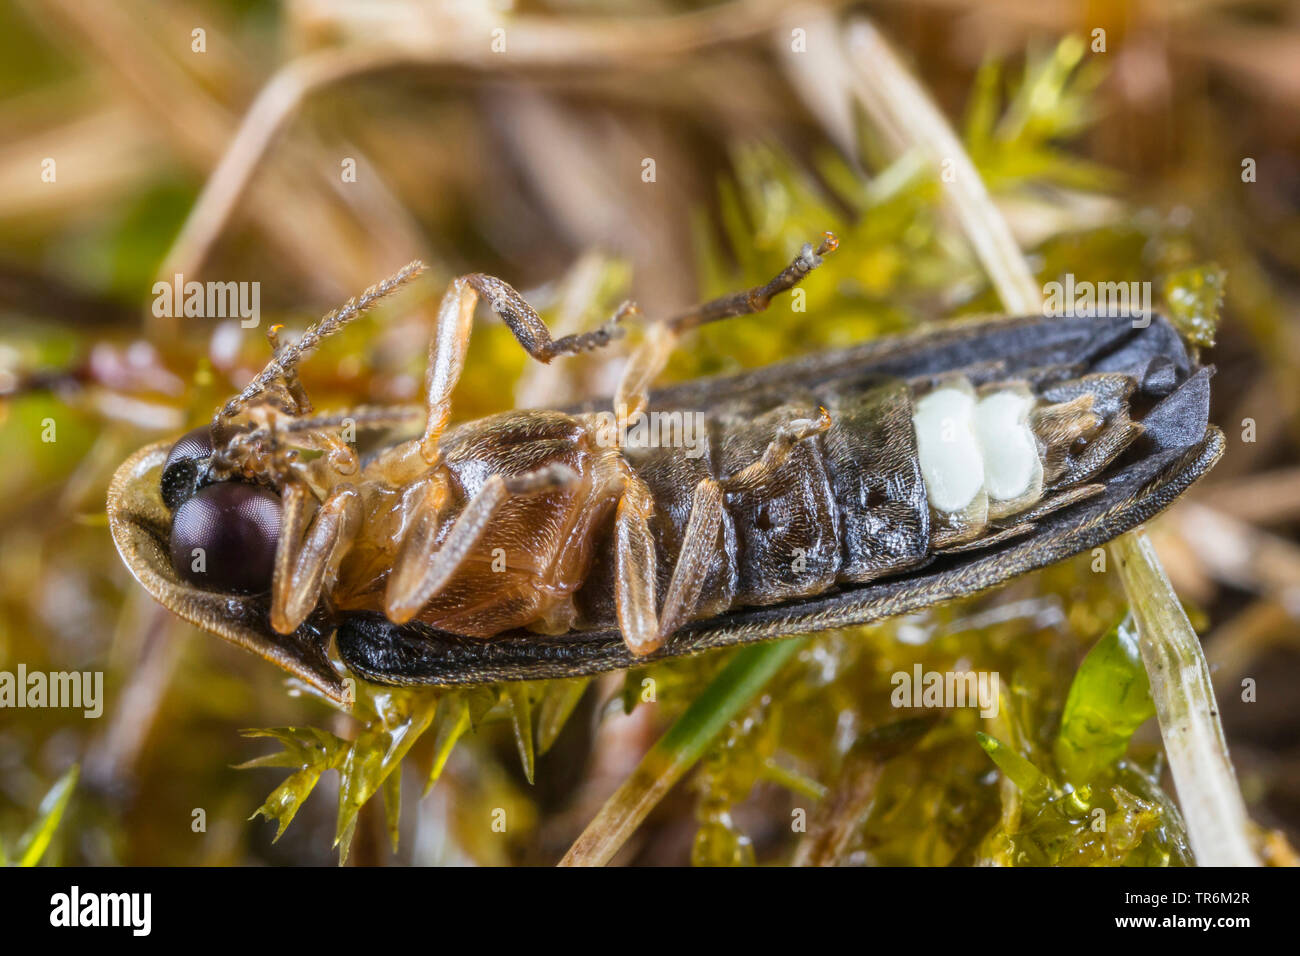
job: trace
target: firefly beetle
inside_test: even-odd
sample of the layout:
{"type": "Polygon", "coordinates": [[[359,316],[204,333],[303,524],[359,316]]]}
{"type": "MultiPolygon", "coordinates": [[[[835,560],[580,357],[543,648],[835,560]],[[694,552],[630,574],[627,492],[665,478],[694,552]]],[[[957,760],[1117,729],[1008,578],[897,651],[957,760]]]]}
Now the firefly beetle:
{"type": "Polygon", "coordinates": [[[621,334],[630,305],[592,332],[555,340],[523,298],[503,281],[476,273],[453,280],[439,307],[423,407],[363,408],[339,415],[315,415],[297,379],[296,365],[317,343],[413,276],[417,263],[323,319],[292,346],[279,346],[264,371],[219,411],[210,427],[142,449],[119,468],[109,492],[110,525],[118,550],[138,581],[160,602],[196,625],[264,656],[337,700],[344,691],[328,642],[353,672],[378,683],[442,685],[586,675],[726,646],[866,622],[966,595],[1104,543],[1161,511],[1216,462],[1225,447],[1222,433],[1208,422],[1210,377],[1165,318],[1115,315],[967,319],[730,376],[649,390],[682,335],[701,324],[764,309],[772,297],[793,287],[836,246],[829,233],[770,282],[652,324],[627,364],[615,399],[619,426],[648,411],[694,416],[704,434],[698,454],[602,439],[600,405],[515,411],[450,427],[450,395],[464,362],[477,299],[486,297],[531,357],[541,360],[603,346],[621,334]],[[383,446],[364,462],[340,436],[339,425],[390,430],[424,420],[423,433],[383,446]]]}

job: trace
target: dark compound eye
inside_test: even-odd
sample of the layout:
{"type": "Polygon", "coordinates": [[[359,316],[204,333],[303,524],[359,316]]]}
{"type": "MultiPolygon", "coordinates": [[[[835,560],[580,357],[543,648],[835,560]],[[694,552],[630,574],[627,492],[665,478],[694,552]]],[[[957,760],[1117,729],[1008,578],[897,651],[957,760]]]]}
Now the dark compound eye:
{"type": "Polygon", "coordinates": [[[207,591],[258,593],[270,590],[281,519],[281,500],[273,492],[257,486],[235,482],[221,482],[204,487],[182,502],[173,515],[170,550],[173,567],[184,580],[207,591]]]}
{"type": "Polygon", "coordinates": [[[210,428],[205,425],[191,431],[180,438],[171,449],[162,470],[160,485],[162,498],[167,507],[174,512],[181,504],[195,493],[201,468],[211,456],[213,451],[210,428]]]}

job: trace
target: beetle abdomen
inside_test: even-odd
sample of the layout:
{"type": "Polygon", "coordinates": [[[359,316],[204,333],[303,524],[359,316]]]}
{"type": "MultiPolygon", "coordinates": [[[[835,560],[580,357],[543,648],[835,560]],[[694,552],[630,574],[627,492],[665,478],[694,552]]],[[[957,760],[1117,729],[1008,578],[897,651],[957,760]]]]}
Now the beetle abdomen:
{"type": "Polygon", "coordinates": [[[866,582],[914,567],[926,561],[930,548],[930,512],[912,427],[912,391],[900,380],[888,379],[854,387],[852,382],[834,383],[826,400],[833,424],[820,441],[840,508],[839,534],[842,556],[839,580],[850,582],[866,582]]]}
{"type": "Polygon", "coordinates": [[[724,506],[736,528],[737,587],[733,605],[763,605],[819,593],[833,586],[840,568],[839,509],[819,440],[813,439],[796,442],[780,465],[753,481],[726,483],[762,457],[779,429],[793,421],[818,417],[818,404],[794,399],[751,418],[745,415],[720,420],[717,477],[724,481],[724,506]]]}
{"type": "MultiPolygon", "coordinates": [[[[1032,528],[1031,520],[1068,499],[1059,494],[1095,476],[1141,431],[1126,414],[1134,379],[1118,372],[1074,377],[1059,367],[1022,379],[984,381],[978,370],[913,381],[872,374],[830,379],[811,389],[768,390],[703,412],[707,437],[689,458],[678,448],[625,449],[626,456],[654,494],[659,594],[663,594],[680,551],[695,485],[703,476],[721,480],[726,493],[719,539],[696,619],[738,607],[767,605],[822,594],[842,583],[866,583],[921,567],[940,551],[975,547],[1032,528]],[[760,459],[782,425],[818,416],[820,407],[828,411],[831,423],[824,433],[794,444],[780,466],[752,481],[734,482],[736,474],[760,459]]],[[[585,588],[586,621],[607,621],[613,604],[596,596],[612,585],[599,570],[585,588]]]]}
{"type": "MultiPolygon", "coordinates": [[[[817,451],[835,497],[840,558],[839,586],[779,604],[712,612],[722,595],[706,585],[696,612],[650,659],[669,659],[723,647],[866,623],[972,593],[1103,544],[1161,512],[1214,464],[1225,448],[1222,432],[1208,424],[1210,369],[1198,365],[1167,320],[1097,316],[1070,320],[1035,316],[964,322],[723,378],[685,383],[654,394],[648,410],[704,415],[712,449],[697,463],[681,447],[625,449],[627,459],[655,491],[660,595],[677,557],[694,483],[704,476],[727,477],[716,458],[728,431],[781,406],[806,418],[824,404],[833,422],[827,431],[804,442],[817,451]],[[1038,502],[1003,517],[990,517],[982,532],[968,543],[948,544],[938,534],[915,447],[913,403],[959,375],[980,395],[1020,382],[1037,398],[1028,418],[1039,445],[1044,491],[1038,502]]],[[[596,674],[645,662],[630,652],[612,619],[612,554],[605,543],[579,595],[584,610],[575,632],[551,638],[520,630],[483,641],[385,621],[381,615],[348,617],[337,632],[340,653],[353,670],[384,682],[456,684],[596,674]]],[[[743,562],[736,511],[726,500],[711,580],[738,580],[743,562]]],[[[602,411],[607,405],[599,400],[574,411],[602,411]]]]}

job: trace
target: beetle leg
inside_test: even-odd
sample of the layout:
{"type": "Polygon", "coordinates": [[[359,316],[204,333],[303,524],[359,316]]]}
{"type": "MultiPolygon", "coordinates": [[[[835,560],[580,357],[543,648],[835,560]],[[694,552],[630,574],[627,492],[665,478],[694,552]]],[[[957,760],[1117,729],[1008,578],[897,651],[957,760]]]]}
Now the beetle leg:
{"type": "Polygon", "coordinates": [[[1029,510],[1015,516],[1016,520],[1034,522],[1054,512],[1105,492],[1106,488],[1105,484],[1088,484],[1071,487],[1041,500],[1029,510]]]}
{"type": "Polygon", "coordinates": [[[281,533],[276,553],[272,584],[270,615],[272,627],[281,634],[292,633],[316,606],[352,543],[361,523],[360,495],[351,484],[338,485],[316,512],[309,525],[307,518],[312,499],[311,491],[297,481],[285,485],[282,494],[283,507],[281,533]]]}
{"type": "Polygon", "coordinates": [[[1049,403],[1036,410],[1031,417],[1032,427],[1043,448],[1044,483],[1051,488],[1079,483],[1093,476],[1108,464],[1141,433],[1141,427],[1129,419],[1126,403],[1136,384],[1131,376],[1115,373],[1097,373],[1058,383],[1045,390],[1042,397],[1049,403]],[[1076,453],[1077,443],[1083,443],[1083,448],[1076,453]]]}
{"type": "Polygon", "coordinates": [[[603,326],[590,332],[553,339],[541,318],[516,290],[502,280],[482,274],[469,274],[454,279],[450,284],[439,307],[436,332],[430,346],[427,379],[427,425],[419,446],[424,459],[430,465],[437,460],[438,441],[451,416],[451,396],[464,368],[475,308],[480,294],[486,298],[530,356],[547,364],[554,357],[602,347],[623,333],[618,324],[636,308],[627,302],[603,326]]]}
{"type": "Polygon", "coordinates": [[[663,322],[655,322],[647,328],[644,338],[629,358],[618,383],[614,402],[616,410],[621,417],[620,428],[625,427],[626,421],[644,411],[648,402],[650,387],[664,369],[678,341],[680,335],[663,322]]]}
{"type": "Polygon", "coordinates": [[[548,328],[538,314],[514,288],[502,280],[491,276],[475,273],[463,277],[465,282],[486,299],[510,329],[519,343],[531,357],[543,363],[548,363],[557,356],[595,350],[624,335],[619,323],[637,310],[631,302],[624,302],[611,318],[600,327],[588,332],[568,335],[553,340],[548,328]]]}
{"type": "Polygon", "coordinates": [[[1121,411],[1091,440],[1077,456],[1070,456],[1066,459],[1064,471],[1052,484],[1053,489],[1065,488],[1095,477],[1126,449],[1143,432],[1143,426],[1131,420],[1126,411],[1121,411]]]}
{"type": "Polygon", "coordinates": [[[823,433],[833,424],[828,409],[820,406],[818,419],[795,419],[779,427],[760,458],[723,480],[723,484],[729,491],[760,486],[784,465],[792,450],[798,443],[823,433]]]}
{"type": "Polygon", "coordinates": [[[655,544],[649,526],[649,519],[655,508],[650,490],[643,480],[630,472],[616,511],[615,526],[616,559],[615,582],[615,607],[622,636],[632,654],[639,657],[655,651],[662,642],[656,611],[656,559],[655,544]]]}
{"type": "Polygon", "coordinates": [[[711,559],[717,552],[717,539],[722,517],[722,497],[720,484],[713,478],[704,478],[696,486],[693,494],[691,511],[660,616],[658,632],[660,642],[671,636],[689,617],[697,605],[711,559]]]}
{"type": "Polygon", "coordinates": [[[822,257],[837,249],[838,241],[832,233],[825,233],[823,239],[815,249],[811,243],[805,243],[796,258],[780,273],[764,285],[741,291],[700,304],[668,320],[667,324],[675,331],[680,332],[711,322],[765,310],[774,296],[792,288],[805,278],[808,273],[822,264],[822,257]]]}
{"type": "Polygon", "coordinates": [[[827,232],[818,247],[806,242],[790,265],[766,284],[708,301],[670,318],[651,325],[644,340],[631,357],[625,367],[616,393],[615,404],[620,413],[630,417],[645,410],[650,386],[664,368],[681,335],[701,325],[733,317],[765,311],[773,297],[794,287],[811,271],[822,264],[822,258],[837,248],[838,240],[827,232]]]}
{"type": "Polygon", "coordinates": [[[1105,492],[1105,484],[1089,484],[1072,487],[1039,501],[1033,508],[1013,516],[1016,523],[1001,527],[984,537],[972,541],[936,549],[945,554],[957,553],[979,549],[1034,531],[1040,519],[1057,511],[1105,492]]]}
{"type": "Polygon", "coordinates": [[[947,546],[935,548],[936,553],[945,554],[960,553],[982,549],[1025,534],[1034,530],[1036,526],[1032,521],[1023,521],[1011,526],[999,529],[985,536],[947,546]]]}
{"type": "Polygon", "coordinates": [[[436,543],[440,528],[439,515],[445,506],[445,485],[441,494],[434,494],[421,505],[403,542],[387,583],[385,595],[385,614],[394,623],[403,624],[415,617],[440,591],[474,548],[499,507],[513,496],[531,495],[559,488],[577,479],[576,473],[566,465],[555,464],[509,478],[494,474],[485,481],[458,516],[440,546],[436,543]]]}

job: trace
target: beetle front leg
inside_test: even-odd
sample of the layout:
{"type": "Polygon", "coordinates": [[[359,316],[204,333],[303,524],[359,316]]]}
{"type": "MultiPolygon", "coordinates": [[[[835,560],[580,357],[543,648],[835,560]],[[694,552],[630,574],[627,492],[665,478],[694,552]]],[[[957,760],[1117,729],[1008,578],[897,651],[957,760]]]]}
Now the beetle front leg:
{"type": "Polygon", "coordinates": [[[463,371],[477,302],[480,294],[488,300],[529,355],[540,362],[549,363],[553,357],[602,347],[623,333],[618,324],[635,308],[626,302],[607,323],[594,331],[553,339],[542,319],[514,288],[502,280],[482,274],[470,274],[453,279],[440,303],[435,334],[430,344],[426,394],[427,420],[425,432],[419,445],[423,460],[430,465],[437,460],[439,440],[450,418],[452,393],[463,371]]]}
{"type": "Polygon", "coordinates": [[[440,488],[433,485],[414,516],[409,531],[403,541],[385,590],[385,614],[396,624],[408,623],[440,592],[477,544],[500,506],[512,497],[536,494],[561,488],[578,479],[577,473],[564,464],[554,464],[523,474],[507,478],[495,474],[486,480],[456,519],[440,546],[436,543],[440,528],[440,518],[446,503],[445,479],[440,488]]]}
{"type": "Polygon", "coordinates": [[[284,487],[281,533],[276,553],[272,584],[270,615],[272,627],[281,634],[292,633],[316,606],[353,542],[361,524],[360,495],[352,485],[338,485],[319,508],[308,526],[308,516],[313,498],[311,492],[299,482],[291,482],[284,487]]]}

